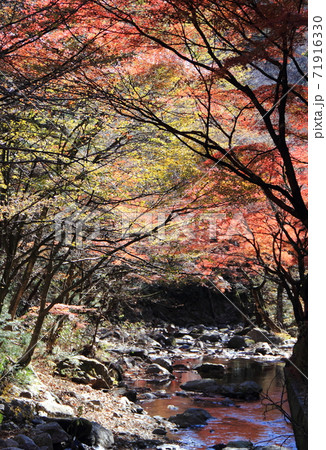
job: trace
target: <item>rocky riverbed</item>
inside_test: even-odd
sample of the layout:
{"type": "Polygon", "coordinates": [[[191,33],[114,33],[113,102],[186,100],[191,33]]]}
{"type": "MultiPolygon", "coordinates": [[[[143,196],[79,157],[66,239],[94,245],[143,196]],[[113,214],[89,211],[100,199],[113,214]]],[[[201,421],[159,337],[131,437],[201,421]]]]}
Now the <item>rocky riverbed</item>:
{"type": "MultiPolygon", "coordinates": [[[[12,386],[8,391],[3,393],[0,405],[2,417],[0,448],[10,448],[54,450],[68,448],[90,449],[95,448],[99,450],[108,448],[125,449],[149,448],[162,450],[188,448],[177,442],[177,435],[173,435],[173,430],[201,427],[210,422],[210,415],[205,408],[189,408],[185,412],[174,411],[171,403],[171,417],[152,416],[146,412],[145,402],[169,395],[165,389],[181,373],[187,373],[190,369],[198,374],[198,380],[190,380],[181,385],[178,396],[204,396],[220,402],[249,402],[261,396],[261,386],[252,380],[240,379],[235,382],[229,382],[227,365],[210,361],[218,360],[229,361],[241,358],[265,362],[274,362],[289,358],[295,339],[288,336],[279,336],[263,330],[238,327],[219,328],[200,326],[183,328],[169,325],[158,328],[134,327],[111,327],[99,329],[96,350],[85,347],[82,354],[46,361],[40,357],[34,361],[33,366],[37,378],[32,385],[24,388],[12,386]]],[[[281,447],[258,445],[254,442],[239,440],[229,443],[216,442],[212,448],[231,448],[280,449],[281,447]]]]}

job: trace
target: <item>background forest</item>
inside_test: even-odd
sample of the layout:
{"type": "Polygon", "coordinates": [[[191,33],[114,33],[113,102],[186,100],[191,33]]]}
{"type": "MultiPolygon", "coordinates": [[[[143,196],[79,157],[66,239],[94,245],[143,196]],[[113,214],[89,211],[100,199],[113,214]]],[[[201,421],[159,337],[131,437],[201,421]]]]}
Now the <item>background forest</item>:
{"type": "MultiPolygon", "coordinates": [[[[14,349],[6,344],[6,331],[1,331],[3,343],[0,349],[0,370],[5,377],[9,367],[27,367],[41,336],[52,349],[64,321],[74,324],[104,320],[133,320],[130,308],[136,298],[153,298],[153,302],[168,290],[199,286],[233,299],[240,295],[243,318],[276,331],[290,330],[304,337],[307,315],[307,138],[306,7],[301,0],[226,0],[222,2],[209,0],[128,1],[120,0],[14,0],[0,3],[0,100],[1,104],[0,143],[0,247],[0,307],[2,324],[18,323],[22,332],[14,349]]],[[[301,348],[295,364],[306,374],[305,351],[301,348]]]]}

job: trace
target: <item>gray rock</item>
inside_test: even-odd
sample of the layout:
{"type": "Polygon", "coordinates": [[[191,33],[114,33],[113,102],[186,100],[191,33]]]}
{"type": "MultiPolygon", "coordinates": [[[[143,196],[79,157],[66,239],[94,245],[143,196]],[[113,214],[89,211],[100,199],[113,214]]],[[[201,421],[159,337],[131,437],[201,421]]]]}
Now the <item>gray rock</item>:
{"type": "Polygon", "coordinates": [[[139,357],[143,359],[147,359],[148,355],[148,351],[145,349],[143,349],[135,347],[128,350],[128,354],[131,356],[139,357]]]}
{"type": "Polygon", "coordinates": [[[62,442],[66,442],[68,443],[71,439],[70,435],[61,427],[59,423],[58,423],[54,421],[53,422],[49,422],[44,424],[40,424],[36,426],[35,433],[40,435],[45,433],[50,435],[53,444],[58,444],[62,442]]]}
{"type": "Polygon", "coordinates": [[[81,355],[77,355],[63,360],[57,364],[56,373],[61,376],[65,376],[78,383],[84,384],[88,384],[97,389],[112,387],[113,382],[112,378],[113,372],[109,370],[106,366],[96,359],[92,359],[81,355]]]}
{"type": "Polygon", "coordinates": [[[11,438],[4,440],[5,439],[0,439],[0,446],[1,450],[3,448],[14,447],[18,447],[19,444],[14,439],[10,439],[11,438]]]}
{"type": "Polygon", "coordinates": [[[287,447],[280,446],[274,445],[270,445],[266,446],[256,446],[255,445],[254,450],[291,450],[287,447]]]}
{"type": "Polygon", "coordinates": [[[174,371],[173,370],[172,363],[168,358],[156,357],[158,358],[153,358],[152,361],[155,364],[157,364],[166,369],[170,372],[174,371]]]}
{"type": "Polygon", "coordinates": [[[153,339],[159,343],[163,347],[169,347],[173,345],[173,338],[169,337],[171,336],[166,336],[165,334],[161,333],[154,333],[156,334],[151,334],[152,339],[153,339]]]}
{"type": "Polygon", "coordinates": [[[31,420],[35,414],[35,402],[29,399],[14,399],[9,403],[3,403],[3,413],[7,420],[9,419],[13,421],[18,424],[23,422],[27,420],[31,420]]]}
{"type": "Polygon", "coordinates": [[[182,337],[189,334],[189,330],[186,328],[178,328],[180,329],[175,329],[174,335],[176,336],[174,337],[182,337]]]}
{"type": "Polygon", "coordinates": [[[55,417],[70,417],[74,416],[74,412],[73,408],[67,405],[62,405],[57,402],[54,398],[47,398],[49,399],[37,403],[37,407],[38,411],[42,411],[46,413],[47,415],[55,417]]]}
{"type": "Polygon", "coordinates": [[[175,339],[175,344],[178,346],[191,346],[195,343],[195,339],[191,336],[189,335],[185,335],[181,337],[175,339]]]}
{"type": "Polygon", "coordinates": [[[155,435],[162,435],[162,436],[167,434],[167,431],[163,428],[157,428],[155,429],[151,432],[155,435]]]}
{"type": "Polygon", "coordinates": [[[244,381],[246,382],[232,384],[228,385],[224,385],[222,395],[225,395],[229,397],[234,398],[249,400],[258,399],[262,390],[261,386],[256,383],[257,382],[251,381],[244,381]]]}
{"type": "Polygon", "coordinates": [[[208,419],[213,417],[206,410],[199,408],[189,408],[183,413],[172,416],[167,420],[174,423],[181,428],[193,427],[194,426],[205,425],[208,419]]]}
{"type": "Polygon", "coordinates": [[[163,367],[158,364],[151,364],[146,368],[146,372],[147,374],[156,375],[162,375],[169,376],[170,374],[169,370],[163,367]]]}
{"type": "Polygon", "coordinates": [[[255,347],[255,353],[258,354],[264,355],[269,354],[272,352],[271,346],[266,342],[261,342],[263,343],[258,343],[255,347]]]}
{"type": "Polygon", "coordinates": [[[207,342],[215,343],[217,342],[221,342],[221,337],[220,333],[216,332],[217,333],[207,334],[203,334],[203,335],[199,337],[200,341],[207,342]]]}
{"type": "Polygon", "coordinates": [[[27,436],[22,434],[18,434],[15,438],[14,440],[18,443],[18,445],[21,449],[28,450],[39,450],[39,448],[31,438],[27,436]]]}
{"type": "Polygon", "coordinates": [[[270,344],[273,344],[278,345],[282,343],[283,343],[283,339],[275,334],[271,332],[269,332],[263,329],[257,327],[248,332],[247,336],[249,337],[257,343],[258,342],[266,342],[270,344]]]}
{"type": "Polygon", "coordinates": [[[202,365],[195,367],[195,370],[200,374],[202,378],[222,378],[225,372],[225,366],[221,364],[205,363],[202,364],[202,365]]]}
{"type": "MultiPolygon", "coordinates": [[[[97,450],[107,449],[111,448],[114,443],[114,438],[111,431],[103,427],[96,422],[92,422],[83,418],[77,418],[73,419],[58,419],[58,423],[56,423],[58,431],[62,430],[65,434],[69,433],[69,438],[73,437],[77,438],[77,440],[90,447],[95,446],[97,450]]],[[[48,431],[52,438],[51,430],[47,427],[38,425],[37,429],[48,431]]],[[[52,428],[56,429],[55,424],[52,428]]],[[[54,425],[55,422],[50,422],[54,425]]]]}
{"type": "Polygon", "coordinates": [[[163,346],[158,341],[147,336],[143,336],[137,340],[136,345],[145,346],[148,348],[154,349],[155,348],[160,348],[163,346]]]}
{"type": "Polygon", "coordinates": [[[89,437],[85,440],[85,444],[92,446],[96,446],[97,450],[106,449],[112,448],[114,444],[114,440],[113,433],[99,424],[95,422],[91,422],[92,426],[91,431],[89,437]]]}
{"type": "Polygon", "coordinates": [[[240,336],[236,335],[230,338],[226,345],[226,347],[234,349],[239,350],[247,347],[247,344],[245,338],[242,336],[240,336]]]}
{"type": "Polygon", "coordinates": [[[180,386],[183,389],[187,391],[191,391],[209,393],[217,393],[221,390],[221,385],[217,383],[215,379],[211,379],[208,378],[204,379],[188,381],[180,386]]]}
{"type": "Polygon", "coordinates": [[[53,448],[52,439],[50,434],[45,432],[44,432],[34,435],[33,436],[33,440],[38,447],[45,447],[49,450],[53,450],[53,448]]]}

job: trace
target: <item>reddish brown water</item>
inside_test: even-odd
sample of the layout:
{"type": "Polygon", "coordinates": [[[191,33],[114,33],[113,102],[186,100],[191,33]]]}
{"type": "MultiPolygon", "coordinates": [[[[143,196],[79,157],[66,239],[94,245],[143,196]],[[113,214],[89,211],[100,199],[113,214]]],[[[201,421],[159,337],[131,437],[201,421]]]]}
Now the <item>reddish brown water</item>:
{"type": "MultiPolygon", "coordinates": [[[[249,440],[257,444],[281,444],[292,449],[296,449],[291,426],[285,420],[281,412],[274,408],[266,411],[266,406],[261,401],[245,402],[237,400],[233,406],[222,406],[218,403],[223,398],[205,398],[198,396],[194,398],[176,396],[175,391],[180,391],[180,384],[190,380],[201,378],[195,370],[186,372],[175,372],[176,379],[171,382],[169,386],[164,386],[164,390],[171,394],[171,398],[161,398],[145,402],[141,405],[152,416],[158,415],[167,418],[172,415],[184,412],[189,407],[205,408],[213,417],[206,426],[183,430],[170,434],[171,438],[181,441],[183,447],[190,450],[202,450],[219,443],[226,443],[231,440],[244,439],[249,440]]],[[[254,380],[262,386],[263,392],[268,394],[275,402],[280,402],[284,396],[282,370],[284,364],[278,363],[260,363],[243,359],[239,360],[224,361],[215,359],[214,362],[223,363],[228,367],[227,373],[221,382],[238,382],[248,380],[254,380]]],[[[283,403],[283,408],[288,411],[288,403],[283,403]]],[[[137,382],[138,385],[145,384],[137,382]]]]}

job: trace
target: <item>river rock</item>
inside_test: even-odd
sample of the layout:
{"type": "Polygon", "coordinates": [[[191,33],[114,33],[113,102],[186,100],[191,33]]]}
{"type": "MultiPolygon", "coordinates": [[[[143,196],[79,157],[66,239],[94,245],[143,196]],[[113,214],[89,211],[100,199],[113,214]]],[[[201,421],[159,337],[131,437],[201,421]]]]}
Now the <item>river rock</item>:
{"type": "Polygon", "coordinates": [[[291,450],[287,447],[274,445],[268,445],[266,446],[256,446],[255,445],[254,450],[291,450]]]}
{"type": "Polygon", "coordinates": [[[147,359],[148,357],[148,351],[145,349],[140,348],[136,347],[135,347],[128,349],[128,354],[131,356],[138,357],[142,359],[147,359]]]}
{"type": "MultiPolygon", "coordinates": [[[[64,442],[67,443],[71,441],[71,437],[70,436],[61,426],[57,421],[51,421],[51,422],[40,424],[36,426],[35,431],[33,437],[35,440],[39,440],[38,439],[37,435],[43,435],[45,434],[50,435],[52,444],[59,444],[64,442]]],[[[71,421],[70,420],[66,423],[70,423],[71,421]]]]}
{"type": "Polygon", "coordinates": [[[36,410],[35,402],[31,400],[27,399],[14,399],[10,402],[6,402],[2,399],[0,400],[2,408],[1,408],[3,416],[8,420],[8,419],[18,424],[32,419],[34,417],[36,410]]]}
{"type": "Polygon", "coordinates": [[[210,342],[212,343],[221,342],[221,336],[219,332],[213,332],[215,333],[208,334],[204,334],[199,337],[200,340],[204,342],[210,342]]]}
{"type": "Polygon", "coordinates": [[[22,434],[17,434],[19,435],[16,435],[14,440],[18,443],[18,447],[19,447],[25,450],[39,450],[39,448],[31,438],[27,436],[22,434]]]}
{"type": "Polygon", "coordinates": [[[257,343],[255,346],[255,354],[260,354],[262,355],[271,354],[272,352],[271,346],[266,342],[260,342],[262,343],[257,343]]]}
{"type": "Polygon", "coordinates": [[[113,382],[112,377],[113,373],[103,364],[98,360],[85,357],[81,355],[77,355],[65,359],[59,362],[56,369],[56,374],[70,378],[73,381],[83,384],[88,384],[97,389],[112,387],[113,382]]]}
{"type": "Polygon", "coordinates": [[[155,349],[160,348],[163,346],[158,341],[147,336],[142,336],[137,340],[136,345],[145,346],[148,348],[155,349]]]}
{"type": "Polygon", "coordinates": [[[58,403],[53,397],[49,396],[50,397],[46,400],[37,403],[36,407],[39,412],[45,412],[47,416],[60,417],[70,417],[74,416],[74,412],[73,408],[67,405],[63,405],[58,403]]]}
{"type": "Polygon", "coordinates": [[[3,448],[14,447],[18,447],[19,443],[14,440],[10,438],[8,439],[0,439],[0,446],[1,450],[3,448]]]}
{"type": "Polygon", "coordinates": [[[202,378],[222,378],[225,372],[225,366],[221,364],[207,363],[203,363],[202,365],[195,367],[195,370],[199,373],[202,378]]]}
{"type": "Polygon", "coordinates": [[[191,391],[207,393],[217,393],[220,389],[221,385],[217,383],[215,379],[211,379],[207,378],[206,379],[202,379],[189,381],[179,386],[183,389],[187,391],[191,391]]]}
{"type": "Polygon", "coordinates": [[[173,345],[174,339],[169,336],[164,335],[166,334],[160,333],[155,333],[150,335],[152,339],[159,343],[162,347],[169,347],[173,345]]]}
{"type": "Polygon", "coordinates": [[[48,433],[39,433],[41,434],[33,435],[33,440],[38,447],[46,447],[47,450],[53,450],[53,446],[50,434],[48,433]]]}
{"type": "Polygon", "coordinates": [[[191,336],[187,334],[181,337],[175,339],[175,344],[178,346],[191,346],[195,343],[195,339],[191,336]]]}
{"type": "Polygon", "coordinates": [[[283,343],[283,339],[279,336],[273,333],[257,327],[249,331],[247,335],[249,337],[255,342],[266,342],[270,344],[272,344],[279,345],[283,343]]]}
{"type": "Polygon", "coordinates": [[[174,371],[173,370],[172,362],[170,359],[161,357],[155,357],[157,358],[152,358],[152,363],[157,364],[162,367],[166,369],[170,372],[174,371]]]}
{"type": "Polygon", "coordinates": [[[240,399],[249,400],[259,399],[260,395],[262,391],[262,387],[253,381],[246,381],[241,383],[233,383],[226,385],[224,385],[221,394],[228,397],[240,399]]]}
{"type": "Polygon", "coordinates": [[[167,430],[166,430],[163,428],[157,428],[155,429],[151,432],[155,435],[162,435],[162,436],[167,434],[167,430]]]}
{"type": "Polygon", "coordinates": [[[158,364],[150,364],[146,369],[146,373],[152,375],[159,375],[170,376],[170,374],[169,370],[165,368],[158,364]]]}
{"type": "Polygon", "coordinates": [[[85,444],[94,447],[98,450],[105,450],[113,447],[114,441],[113,433],[99,424],[95,422],[91,422],[92,427],[90,432],[88,436],[84,441],[85,444]]]}
{"type": "Polygon", "coordinates": [[[189,408],[183,413],[172,416],[167,420],[174,423],[181,428],[193,427],[194,426],[205,425],[208,419],[213,417],[206,410],[199,408],[189,408]]]}
{"type": "Polygon", "coordinates": [[[247,347],[247,344],[245,338],[242,336],[235,335],[229,339],[226,345],[229,348],[236,349],[234,350],[239,350],[247,347]]]}
{"type": "Polygon", "coordinates": [[[184,335],[189,335],[189,331],[190,332],[188,328],[176,328],[174,331],[174,336],[178,338],[181,337],[186,336],[184,335]]]}
{"type": "MultiPolygon", "coordinates": [[[[88,420],[84,418],[76,418],[72,419],[58,419],[58,424],[62,427],[64,431],[84,444],[92,447],[94,446],[98,450],[110,449],[114,444],[114,440],[113,433],[96,422],[88,420]]],[[[53,436],[52,438],[54,443],[53,436]]],[[[49,430],[49,434],[51,434],[49,430]]]]}

